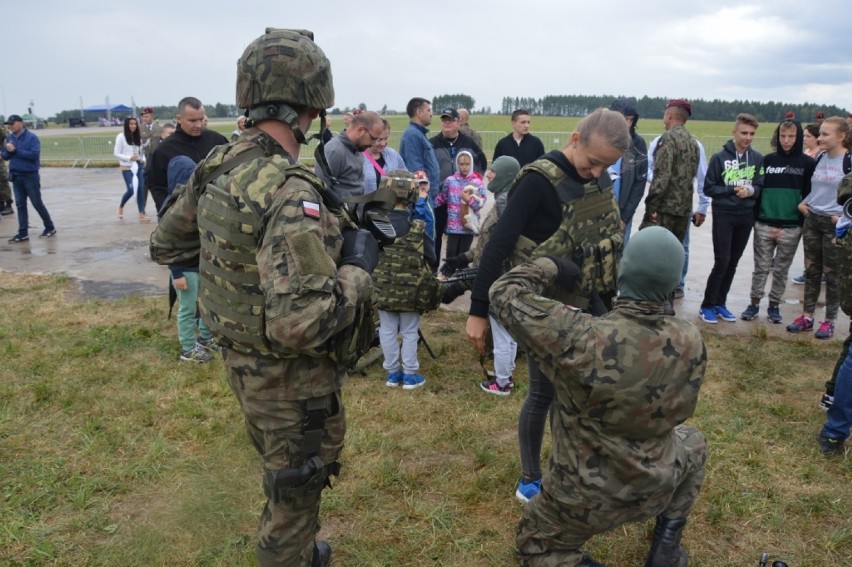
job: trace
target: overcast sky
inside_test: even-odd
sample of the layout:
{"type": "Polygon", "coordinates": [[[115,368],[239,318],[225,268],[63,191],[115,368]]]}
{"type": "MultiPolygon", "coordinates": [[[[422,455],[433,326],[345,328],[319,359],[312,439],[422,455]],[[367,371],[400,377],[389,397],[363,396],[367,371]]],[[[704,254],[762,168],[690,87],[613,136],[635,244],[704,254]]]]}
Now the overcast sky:
{"type": "Polygon", "coordinates": [[[206,104],[234,103],[236,63],[244,48],[268,26],[310,28],[333,65],[337,107],[355,106],[364,101],[370,109],[402,109],[412,96],[426,97],[459,92],[472,95],[478,108],[486,106],[499,110],[503,96],[538,97],[567,94],[649,96],[835,104],[852,112],[852,0],[693,1],[673,0],[530,0],[397,2],[216,0],[194,1],[5,0],[0,10],[4,26],[3,55],[0,59],[1,114],[24,113],[32,100],[34,113],[46,118],[67,109],[109,102],[131,105],[173,105],[184,96],[196,96],[206,104]]]}

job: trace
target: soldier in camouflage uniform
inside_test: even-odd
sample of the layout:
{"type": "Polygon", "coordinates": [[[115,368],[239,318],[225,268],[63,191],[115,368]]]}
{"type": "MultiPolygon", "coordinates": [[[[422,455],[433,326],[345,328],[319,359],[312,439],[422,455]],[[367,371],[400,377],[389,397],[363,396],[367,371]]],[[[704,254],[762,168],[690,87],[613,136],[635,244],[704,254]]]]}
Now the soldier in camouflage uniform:
{"type": "Polygon", "coordinates": [[[215,148],[199,166],[183,192],[174,194],[151,241],[152,258],[167,265],[200,254],[200,310],[222,351],[230,386],[240,402],[250,440],[264,460],[263,488],[268,499],[260,519],[256,556],[261,566],[321,566],[330,563],[331,548],[316,539],[321,491],[339,470],[338,460],[347,427],[340,389],[346,375],[343,351],[351,328],[372,295],[371,273],[378,261],[378,245],[369,232],[344,227],[328,191],[312,171],[297,162],[300,143],[306,143],[305,134],[324,108],[334,105],[331,65],[308,31],[270,29],[250,44],[238,61],[237,106],[247,109],[249,127],[238,141],[215,148]]]}
{"type": "Polygon", "coordinates": [[[491,287],[490,297],[495,316],[530,353],[553,383],[557,395],[551,423],[553,447],[541,493],[527,504],[517,532],[517,544],[523,564],[533,566],[601,566],[579,550],[590,537],[629,522],[658,517],[646,567],[685,567],[688,556],[680,544],[682,530],[701,487],[705,472],[706,440],[700,430],[682,425],[694,412],[706,366],[706,348],[694,324],[662,313],[662,302],[678,283],[684,256],[682,245],[670,232],[658,227],[637,232],[624,250],[618,277],[618,298],[613,311],[597,319],[540,294],[553,282],[570,290],[578,281],[580,271],[572,261],[553,256],[540,258],[509,271],[491,287]]]}
{"type": "MultiPolygon", "coordinates": [[[[693,180],[698,169],[700,156],[698,146],[689,132],[685,129],[685,124],[691,114],[691,106],[686,100],[674,99],[668,102],[663,120],[666,131],[660,138],[655,150],[653,175],[645,202],[645,214],[640,230],[649,226],[662,226],[668,229],[683,243],[685,237],[692,210],[693,180]]],[[[675,315],[672,303],[674,293],[665,301],[664,308],[667,314],[675,315]]],[[[693,221],[698,227],[703,221],[704,215],[693,217],[693,221]]]]}
{"type": "MultiPolygon", "coordinates": [[[[12,193],[12,189],[8,179],[8,167],[5,160],[0,160],[0,215],[11,215],[13,211],[11,206],[13,201],[12,193]]],[[[0,138],[5,144],[5,140],[8,133],[4,125],[0,124],[0,138]]]]}

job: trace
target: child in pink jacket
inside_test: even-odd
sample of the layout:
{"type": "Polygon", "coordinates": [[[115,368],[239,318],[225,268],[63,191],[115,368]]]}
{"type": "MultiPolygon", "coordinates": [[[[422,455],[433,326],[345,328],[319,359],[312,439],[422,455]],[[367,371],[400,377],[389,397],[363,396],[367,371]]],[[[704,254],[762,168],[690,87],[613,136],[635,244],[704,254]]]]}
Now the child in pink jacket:
{"type": "Polygon", "coordinates": [[[446,230],[447,238],[447,246],[445,250],[445,256],[449,258],[465,252],[470,248],[475,232],[465,226],[465,216],[469,211],[478,212],[485,203],[487,198],[487,194],[483,186],[482,177],[474,171],[472,154],[468,151],[462,149],[455,158],[455,168],[456,172],[445,180],[435,200],[436,206],[447,204],[448,217],[446,230]]]}

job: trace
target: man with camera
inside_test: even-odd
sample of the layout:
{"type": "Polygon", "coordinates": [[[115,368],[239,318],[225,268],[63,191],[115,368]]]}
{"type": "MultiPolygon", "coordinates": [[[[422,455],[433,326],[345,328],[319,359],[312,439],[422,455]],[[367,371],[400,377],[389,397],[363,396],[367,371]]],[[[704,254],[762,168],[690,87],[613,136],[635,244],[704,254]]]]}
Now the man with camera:
{"type": "Polygon", "coordinates": [[[267,499],[258,530],[256,555],[260,565],[326,566],[330,563],[331,546],[316,539],[321,492],[337,472],[347,424],[340,389],[345,378],[349,331],[368,306],[372,292],[371,273],[378,261],[378,244],[368,231],[347,227],[334,207],[337,202],[313,171],[298,162],[299,150],[312,124],[335,101],[330,63],[308,31],[267,28],[266,33],[250,43],[238,61],[237,106],[247,109],[248,128],[236,142],[216,148],[197,168],[185,191],[170,198],[160,224],[151,239],[151,254],[159,263],[174,264],[200,254],[200,312],[222,350],[228,380],[240,404],[251,441],[263,459],[263,486],[267,499]]]}

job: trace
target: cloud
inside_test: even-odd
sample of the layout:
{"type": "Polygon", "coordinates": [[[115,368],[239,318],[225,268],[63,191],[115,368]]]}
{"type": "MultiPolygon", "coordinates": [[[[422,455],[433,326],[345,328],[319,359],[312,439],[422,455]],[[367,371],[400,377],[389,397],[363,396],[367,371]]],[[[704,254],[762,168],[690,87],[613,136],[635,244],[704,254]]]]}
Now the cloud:
{"type": "Polygon", "coordinates": [[[107,95],[112,102],[171,105],[190,93],[209,104],[234,101],[235,62],[247,44],[269,26],[293,25],[311,30],[332,62],[337,105],[403,108],[410,97],[462,92],[474,97],[478,105],[498,109],[503,97],[572,94],[614,94],[813,102],[852,107],[849,22],[852,18],[852,5],[846,0],[823,0],[818,7],[794,0],[684,3],[680,0],[565,2],[558,0],[531,0],[503,6],[480,0],[461,3],[439,0],[430,4],[386,3],[366,8],[339,0],[326,0],[310,12],[301,4],[297,18],[284,5],[272,11],[266,0],[242,0],[237,6],[214,1],[202,9],[192,3],[152,0],[136,7],[105,0],[33,0],[4,7],[4,20],[20,22],[8,28],[4,43],[16,49],[3,60],[1,113],[20,112],[33,99],[37,113],[47,116],[85,104],[102,103],[107,95]]]}

